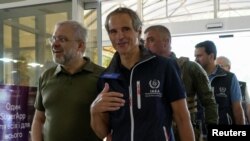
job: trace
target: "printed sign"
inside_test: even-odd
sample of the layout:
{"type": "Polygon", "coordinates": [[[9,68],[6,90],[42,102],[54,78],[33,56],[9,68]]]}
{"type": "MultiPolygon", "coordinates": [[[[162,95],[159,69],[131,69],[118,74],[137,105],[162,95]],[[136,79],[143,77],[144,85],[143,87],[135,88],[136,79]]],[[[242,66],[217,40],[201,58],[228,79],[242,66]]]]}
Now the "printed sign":
{"type": "Polygon", "coordinates": [[[0,141],[28,141],[29,139],[29,133],[31,126],[32,121],[34,112],[34,106],[33,108],[36,92],[36,88],[34,87],[21,86],[5,85],[0,85],[0,141]]]}

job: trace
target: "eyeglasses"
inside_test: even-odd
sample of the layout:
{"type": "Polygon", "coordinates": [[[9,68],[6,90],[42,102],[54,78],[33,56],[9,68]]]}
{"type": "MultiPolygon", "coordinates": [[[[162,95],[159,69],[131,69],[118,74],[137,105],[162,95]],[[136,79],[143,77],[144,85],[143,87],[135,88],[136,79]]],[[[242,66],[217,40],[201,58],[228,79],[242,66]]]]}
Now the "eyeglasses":
{"type": "Polygon", "coordinates": [[[59,41],[61,43],[65,43],[71,41],[80,41],[78,40],[70,40],[66,37],[62,36],[55,37],[57,36],[53,36],[49,38],[48,39],[49,43],[52,44],[56,42],[57,41],[59,41]]]}

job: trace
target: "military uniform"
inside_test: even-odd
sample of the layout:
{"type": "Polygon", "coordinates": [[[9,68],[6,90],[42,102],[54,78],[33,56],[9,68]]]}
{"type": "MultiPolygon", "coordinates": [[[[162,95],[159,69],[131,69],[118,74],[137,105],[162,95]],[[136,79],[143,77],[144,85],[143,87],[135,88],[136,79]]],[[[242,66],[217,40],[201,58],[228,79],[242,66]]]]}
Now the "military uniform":
{"type": "MultiPolygon", "coordinates": [[[[207,124],[217,124],[218,120],[218,114],[217,105],[209,84],[209,81],[205,71],[200,65],[195,62],[191,61],[187,58],[183,57],[177,59],[174,53],[172,53],[171,58],[176,60],[181,70],[181,76],[186,90],[188,107],[190,114],[193,126],[195,132],[196,140],[198,141],[200,137],[201,133],[201,119],[197,119],[197,102],[198,100],[203,108],[204,106],[205,122],[207,124]]],[[[178,140],[178,137],[175,139],[178,140]]]]}

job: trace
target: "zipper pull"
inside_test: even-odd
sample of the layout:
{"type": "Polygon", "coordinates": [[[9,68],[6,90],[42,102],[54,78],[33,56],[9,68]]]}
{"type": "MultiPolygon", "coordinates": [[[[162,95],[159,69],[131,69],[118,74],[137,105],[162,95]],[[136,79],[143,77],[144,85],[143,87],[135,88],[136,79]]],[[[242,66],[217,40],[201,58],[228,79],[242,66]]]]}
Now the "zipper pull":
{"type": "Polygon", "coordinates": [[[137,94],[137,105],[138,109],[141,109],[141,94],[140,81],[138,81],[136,82],[137,94]]]}

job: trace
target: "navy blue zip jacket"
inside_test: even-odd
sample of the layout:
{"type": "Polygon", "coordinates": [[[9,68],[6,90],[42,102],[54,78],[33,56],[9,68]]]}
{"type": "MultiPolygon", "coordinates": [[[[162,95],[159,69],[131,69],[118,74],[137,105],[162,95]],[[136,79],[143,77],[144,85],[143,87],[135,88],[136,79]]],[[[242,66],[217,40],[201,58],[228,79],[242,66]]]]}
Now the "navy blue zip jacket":
{"type": "Polygon", "coordinates": [[[116,91],[124,94],[125,106],[116,111],[110,113],[109,126],[110,124],[110,130],[112,134],[112,141],[173,141],[173,135],[171,134],[172,112],[170,103],[176,100],[182,99],[186,97],[181,79],[180,78],[180,71],[177,65],[173,60],[158,56],[153,54],[140,45],[140,61],[133,66],[131,70],[128,69],[121,65],[120,56],[116,51],[110,64],[101,76],[98,86],[99,92],[102,90],[106,81],[110,87],[110,91],[116,91]]]}

